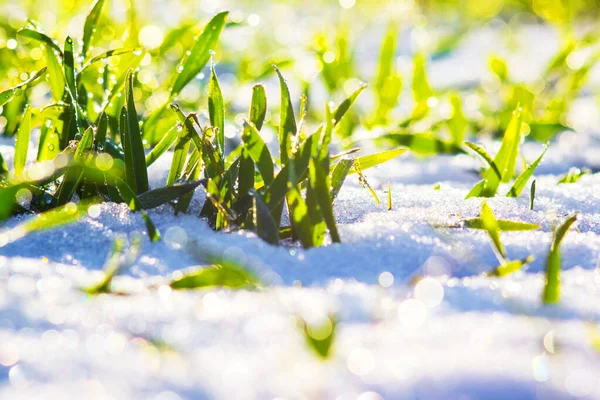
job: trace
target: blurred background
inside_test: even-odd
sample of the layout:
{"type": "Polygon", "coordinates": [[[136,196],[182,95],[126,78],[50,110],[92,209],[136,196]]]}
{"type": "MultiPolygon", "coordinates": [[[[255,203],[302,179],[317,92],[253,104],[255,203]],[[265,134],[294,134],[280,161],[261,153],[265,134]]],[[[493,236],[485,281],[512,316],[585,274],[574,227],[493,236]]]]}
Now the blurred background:
{"type": "MultiPolygon", "coordinates": [[[[107,0],[89,53],[96,55],[115,48],[139,48],[145,52],[138,65],[135,98],[144,117],[168,100],[168,91],[173,73],[208,20],[218,11],[230,10],[229,21],[213,56],[228,111],[227,138],[234,139],[249,104],[252,84],[265,81],[271,105],[277,105],[279,95],[271,64],[279,65],[290,84],[296,104],[303,92],[308,96],[308,124],[321,118],[325,100],[341,101],[364,82],[370,84],[350,119],[337,130],[343,146],[351,146],[367,132],[369,137],[397,128],[409,133],[431,132],[445,138],[453,128],[444,123],[460,111],[468,135],[500,135],[517,104],[526,109],[525,125],[530,138],[544,142],[566,129],[587,130],[598,125],[596,96],[598,45],[598,13],[600,1],[592,0],[452,0],[385,1],[381,0],[259,1],[107,0]]],[[[5,89],[28,78],[47,63],[43,44],[16,33],[26,25],[46,34],[61,47],[68,35],[80,40],[84,22],[93,2],[77,0],[0,1],[0,88],[5,89]]],[[[0,130],[6,135],[14,135],[25,102],[39,108],[52,103],[47,82],[41,81],[25,96],[4,106],[0,115],[0,130]]],[[[100,108],[102,92],[110,88],[111,71],[129,60],[119,56],[107,58],[85,72],[91,113],[100,108]]],[[[208,74],[202,72],[175,99],[185,109],[206,114],[206,90],[208,74]]]]}

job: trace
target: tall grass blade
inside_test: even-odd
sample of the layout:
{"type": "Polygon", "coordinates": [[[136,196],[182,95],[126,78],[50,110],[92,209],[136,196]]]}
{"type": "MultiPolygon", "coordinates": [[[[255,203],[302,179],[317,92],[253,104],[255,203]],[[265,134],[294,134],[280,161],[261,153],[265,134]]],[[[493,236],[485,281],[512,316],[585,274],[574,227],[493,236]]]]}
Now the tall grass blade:
{"type": "Polygon", "coordinates": [[[181,91],[204,67],[210,59],[211,53],[215,48],[221,33],[227,20],[229,12],[221,12],[214,16],[209,22],[200,36],[195,43],[189,54],[182,61],[179,67],[171,89],[171,99],[178,95],[181,91]]]}
{"type": "Polygon", "coordinates": [[[278,134],[278,137],[280,145],[280,158],[282,166],[286,164],[291,154],[291,150],[292,136],[296,135],[297,131],[297,127],[292,103],[288,86],[284,78],[278,68],[275,65],[274,68],[279,78],[281,99],[280,106],[280,122],[278,134]]]}
{"type": "Polygon", "coordinates": [[[126,180],[129,186],[138,194],[148,191],[149,187],[144,148],[140,131],[140,128],[133,95],[134,75],[132,71],[130,71],[127,78],[127,83],[125,91],[126,105],[124,108],[125,113],[121,115],[121,138],[125,155],[126,173],[126,180]]]}
{"type": "Polygon", "coordinates": [[[530,209],[532,212],[534,208],[534,204],[536,189],[536,180],[533,180],[531,184],[530,191],[530,209]]]}
{"type": "Polygon", "coordinates": [[[492,157],[487,152],[484,148],[473,143],[469,142],[464,142],[465,145],[474,151],[485,160],[488,165],[495,173],[498,179],[502,179],[502,174],[492,157]]]}
{"type": "Polygon", "coordinates": [[[31,108],[27,105],[19,127],[16,140],[14,158],[14,171],[15,175],[20,176],[24,169],[26,164],[31,131],[31,108]]]}
{"type": "Polygon", "coordinates": [[[540,156],[519,175],[510,190],[507,194],[507,197],[518,197],[521,193],[528,181],[531,177],[540,163],[546,152],[548,148],[547,144],[545,149],[540,156]]]}
{"type": "MultiPolygon", "coordinates": [[[[354,165],[359,164],[361,171],[377,166],[393,159],[399,156],[407,151],[404,147],[395,149],[369,155],[358,157],[355,161],[354,165]]],[[[358,173],[356,168],[353,166],[349,172],[349,174],[354,174],[358,173]]]]}
{"type": "Polygon", "coordinates": [[[556,230],[555,230],[546,265],[546,278],[544,290],[542,298],[545,304],[555,304],[559,302],[561,290],[560,285],[561,258],[560,251],[560,245],[570,228],[577,220],[579,216],[579,212],[568,217],[556,230]]]}
{"type": "Polygon", "coordinates": [[[500,238],[500,227],[496,218],[492,210],[487,203],[488,202],[483,201],[482,204],[480,217],[483,227],[487,232],[493,242],[496,255],[500,262],[503,264],[506,260],[504,248],[500,238]]]}
{"type": "Polygon", "coordinates": [[[14,98],[15,95],[19,93],[26,88],[40,77],[46,72],[47,68],[45,67],[31,76],[31,77],[17,85],[2,92],[0,92],[0,107],[3,106],[14,98]]]}
{"type": "Polygon", "coordinates": [[[346,177],[354,165],[354,159],[343,159],[336,163],[332,171],[331,176],[331,203],[333,204],[344,182],[346,177]]]}
{"type": "Polygon", "coordinates": [[[341,242],[337,228],[332,206],[329,181],[329,177],[322,169],[319,163],[316,162],[315,159],[311,159],[309,167],[309,181],[324,220],[329,231],[333,242],[337,244],[341,242]]]}
{"type": "Polygon", "coordinates": [[[94,35],[96,33],[98,21],[105,1],[103,0],[97,0],[94,4],[92,8],[86,18],[84,25],[83,39],[82,44],[81,57],[86,58],[88,51],[91,47],[94,35]]]}
{"type": "Polygon", "coordinates": [[[251,123],[245,122],[242,137],[246,150],[256,165],[262,176],[263,180],[267,186],[273,182],[274,176],[273,161],[270,153],[267,147],[255,126],[254,127],[251,123]]]}
{"type": "Polygon", "coordinates": [[[225,147],[224,137],[224,106],[222,94],[215,70],[214,63],[211,67],[211,72],[208,90],[208,104],[209,116],[211,125],[215,130],[216,141],[218,149],[223,156],[225,147]]]}
{"type": "Polygon", "coordinates": [[[258,236],[270,244],[278,244],[280,239],[278,225],[273,218],[268,207],[260,195],[255,191],[251,189],[251,194],[253,197],[253,222],[256,227],[258,236]]]}
{"type": "Polygon", "coordinates": [[[258,84],[253,87],[253,91],[249,115],[250,122],[253,123],[257,130],[260,131],[264,122],[267,110],[267,102],[266,93],[263,85],[258,84]]]}
{"type": "Polygon", "coordinates": [[[156,189],[150,190],[139,195],[137,197],[139,201],[140,208],[146,210],[158,207],[171,201],[173,201],[188,193],[193,192],[203,181],[197,180],[188,183],[184,183],[172,186],[168,186],[156,189]]]}

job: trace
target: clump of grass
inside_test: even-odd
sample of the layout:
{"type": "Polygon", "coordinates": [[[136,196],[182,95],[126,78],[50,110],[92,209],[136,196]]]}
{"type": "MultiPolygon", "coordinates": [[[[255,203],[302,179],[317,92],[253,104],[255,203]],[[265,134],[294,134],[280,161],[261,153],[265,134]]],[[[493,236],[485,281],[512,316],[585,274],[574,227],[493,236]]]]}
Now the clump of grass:
{"type": "Polygon", "coordinates": [[[586,168],[581,169],[577,168],[571,168],[568,172],[568,173],[559,178],[558,184],[569,184],[578,182],[581,178],[582,177],[586,175],[591,174],[591,170],[590,170],[586,168]]]}
{"type": "Polygon", "coordinates": [[[503,221],[502,226],[496,218],[493,211],[485,201],[483,200],[479,222],[472,224],[476,227],[480,224],[483,229],[487,232],[493,244],[493,248],[500,265],[488,273],[489,276],[503,277],[522,269],[526,265],[531,263],[535,259],[531,255],[522,260],[510,260],[506,258],[505,250],[500,237],[501,227],[506,228],[503,230],[525,230],[538,229],[539,226],[510,221],[503,221]]]}
{"type": "MultiPolygon", "coordinates": [[[[522,127],[523,110],[519,105],[514,112],[514,114],[502,140],[500,149],[493,159],[482,147],[475,144],[467,142],[466,145],[476,152],[490,166],[483,172],[483,179],[475,185],[465,198],[478,197],[494,197],[497,193],[501,183],[509,183],[515,175],[516,165],[519,153],[519,147],[522,141],[523,136],[522,127]]],[[[539,157],[530,165],[525,168],[516,178],[506,197],[518,197],[540,163],[547,150],[547,144],[545,149],[539,157]]]]}

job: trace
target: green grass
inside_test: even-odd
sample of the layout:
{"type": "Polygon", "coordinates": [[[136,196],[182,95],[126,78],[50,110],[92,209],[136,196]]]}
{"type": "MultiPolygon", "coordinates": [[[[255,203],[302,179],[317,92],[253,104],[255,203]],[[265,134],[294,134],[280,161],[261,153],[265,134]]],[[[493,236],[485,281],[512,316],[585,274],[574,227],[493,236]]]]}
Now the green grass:
{"type": "MultiPolygon", "coordinates": [[[[551,4],[531,10],[527,5],[507,3],[490,15],[475,17],[470,10],[448,8],[455,21],[448,37],[432,38],[431,46],[414,46],[407,57],[402,38],[406,28],[391,20],[379,38],[377,59],[369,72],[358,53],[364,25],[381,9],[367,1],[307,35],[309,42],[287,49],[271,31],[257,30],[242,48],[236,44],[250,24],[240,19],[236,10],[190,18],[163,30],[163,42],[148,46],[139,28],[159,22],[146,20],[144,0],[133,2],[126,21],[116,18],[105,0],[72,5],[84,17],[81,35],[68,36],[62,26],[69,25],[62,14],[49,34],[34,20],[45,15],[29,7],[33,15],[19,27],[12,19],[1,27],[8,38],[16,40],[17,48],[0,47],[0,112],[3,136],[15,136],[15,157],[11,166],[0,156],[0,222],[22,213],[34,214],[30,219],[1,233],[3,246],[39,230],[48,229],[86,217],[88,208],[104,202],[124,203],[142,218],[149,241],[159,241],[162,235],[146,211],[159,207],[176,215],[200,209],[198,217],[219,231],[251,230],[269,244],[316,247],[344,240],[336,219],[335,202],[347,178],[354,175],[380,208],[381,189],[370,185],[365,172],[410,152],[420,157],[476,155],[484,165],[479,182],[469,191],[467,198],[520,197],[530,181],[529,207],[533,212],[536,192],[535,172],[557,134],[571,128],[567,116],[588,83],[590,72],[597,63],[598,34],[582,34],[571,28],[577,14],[590,11],[580,2],[573,2],[557,13],[551,4]],[[428,74],[430,62],[454,51],[470,29],[484,25],[491,18],[507,19],[513,10],[527,10],[560,27],[562,45],[535,82],[517,81],[508,61],[493,53],[488,60],[488,77],[494,88],[477,83],[463,87],[436,88],[428,74]],[[148,168],[170,152],[173,156],[165,184],[150,188],[148,168]],[[547,144],[532,162],[523,159],[521,144],[528,140],[547,144]],[[500,150],[493,156],[481,144],[492,139],[500,141],[500,150]],[[205,191],[205,203],[192,207],[195,189],[205,191]],[[266,98],[271,84],[279,86],[278,99],[266,98]],[[239,98],[242,87],[252,88],[251,98],[239,98]],[[327,100],[324,104],[317,102],[323,91],[327,100]],[[271,131],[276,133],[274,144],[268,141],[271,131]],[[282,223],[288,213],[289,225],[282,223]]],[[[537,224],[497,219],[485,201],[479,218],[460,221],[466,228],[486,230],[500,265],[489,274],[502,277],[522,268],[533,259],[509,260],[500,237],[503,232],[537,230],[537,224]]],[[[206,266],[171,283],[172,288],[228,287],[251,288],[260,286],[246,268],[215,257],[206,266]]],[[[545,302],[558,301],[559,244],[567,229],[559,236],[557,232],[549,263],[545,302]]],[[[117,244],[108,262],[106,279],[87,293],[109,292],[112,276],[123,269],[124,244],[117,244]]],[[[435,32],[435,23],[445,24],[446,15],[438,19],[427,4],[438,7],[439,1],[415,4],[416,21],[435,32]]],[[[305,325],[306,337],[322,358],[329,354],[330,343],[312,340],[305,325]]],[[[575,183],[590,170],[571,169],[558,183],[575,183]]],[[[392,210],[391,183],[387,185],[387,210],[392,210]]],[[[395,199],[394,210],[402,210],[402,203],[395,199]]],[[[130,254],[140,250],[134,242],[130,254]]]]}

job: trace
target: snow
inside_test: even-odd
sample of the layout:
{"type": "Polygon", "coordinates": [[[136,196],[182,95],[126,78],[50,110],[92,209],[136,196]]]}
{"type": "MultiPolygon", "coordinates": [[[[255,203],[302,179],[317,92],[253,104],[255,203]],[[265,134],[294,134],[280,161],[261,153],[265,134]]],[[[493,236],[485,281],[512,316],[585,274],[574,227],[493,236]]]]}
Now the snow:
{"type": "MultiPolygon", "coordinates": [[[[540,223],[540,231],[501,233],[510,260],[535,255],[535,260],[526,270],[499,280],[482,275],[498,264],[486,233],[455,226],[463,219],[479,216],[481,199],[463,199],[478,178],[479,159],[468,156],[424,158],[406,155],[365,173],[381,199],[386,199],[387,182],[392,182],[393,211],[377,206],[367,190],[360,187],[355,177],[349,178],[334,206],[343,243],[307,250],[292,246],[269,246],[250,232],[216,233],[197,217],[204,195],[198,189],[189,215],[174,216],[167,205],[148,212],[164,237],[158,244],[144,239],[141,256],[127,273],[114,279],[115,287],[129,295],[85,296],[78,288],[98,281],[110,245],[116,236],[145,231],[140,214],[132,214],[125,205],[103,204],[98,218],[89,217],[58,230],[37,233],[0,249],[0,399],[32,398],[278,399],[528,399],[599,398],[600,278],[596,270],[600,249],[600,174],[583,176],[576,184],[557,185],[558,177],[573,166],[600,168],[600,143],[593,132],[566,132],[552,144],[537,174],[535,210],[530,212],[527,192],[517,199],[498,197],[488,201],[498,218],[540,223]],[[257,272],[267,287],[257,291],[210,290],[177,292],[167,286],[171,277],[202,262],[198,247],[237,260],[257,272]],[[567,235],[561,248],[563,264],[561,304],[554,306],[541,305],[545,262],[554,226],[575,210],[583,213],[576,229],[567,235]],[[296,319],[319,320],[335,313],[338,323],[332,359],[323,362],[308,350],[296,319]]],[[[152,187],[163,185],[170,162],[168,154],[149,169],[152,187]]],[[[524,144],[525,157],[530,161],[542,151],[540,144],[524,144]]],[[[13,142],[2,138],[0,149],[10,166],[13,142]]],[[[4,225],[14,226],[28,217],[17,216],[4,225]]],[[[498,143],[483,143],[492,150],[498,143]]]]}

